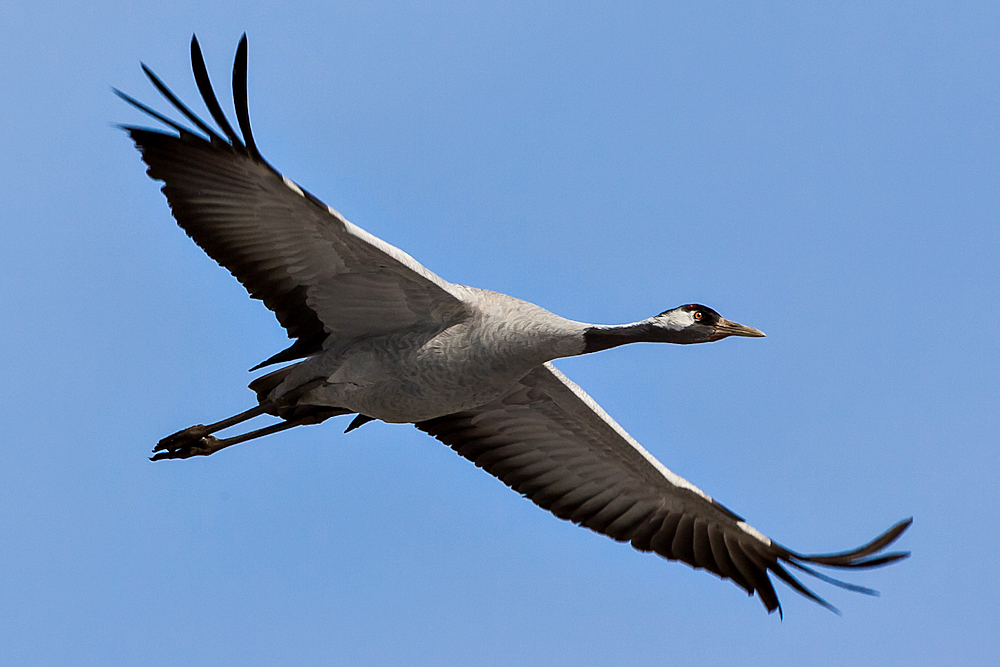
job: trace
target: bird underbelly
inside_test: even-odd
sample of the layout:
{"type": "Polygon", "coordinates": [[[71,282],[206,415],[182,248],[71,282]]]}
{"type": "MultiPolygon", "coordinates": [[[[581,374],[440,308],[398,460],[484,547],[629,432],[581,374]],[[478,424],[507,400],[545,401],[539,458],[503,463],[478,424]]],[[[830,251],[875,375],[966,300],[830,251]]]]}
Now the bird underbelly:
{"type": "Polygon", "coordinates": [[[421,385],[417,387],[405,382],[381,382],[366,386],[347,383],[331,383],[312,391],[304,402],[334,405],[390,423],[408,423],[417,422],[479,406],[497,398],[505,389],[448,390],[421,385]]]}
{"type": "Polygon", "coordinates": [[[475,381],[468,376],[438,377],[435,382],[424,376],[417,380],[401,377],[362,382],[340,381],[328,382],[307,393],[299,402],[313,404],[340,407],[390,423],[409,423],[421,421],[482,405],[496,398],[528,371],[524,372],[504,380],[494,377],[489,384],[475,381]]]}
{"type": "Polygon", "coordinates": [[[466,323],[439,332],[413,333],[368,339],[337,354],[318,359],[311,378],[322,379],[323,384],[306,393],[296,402],[341,408],[393,423],[417,422],[480,406],[495,399],[535,367],[553,358],[579,353],[580,338],[558,330],[554,327],[508,331],[501,327],[475,327],[466,323]]]}

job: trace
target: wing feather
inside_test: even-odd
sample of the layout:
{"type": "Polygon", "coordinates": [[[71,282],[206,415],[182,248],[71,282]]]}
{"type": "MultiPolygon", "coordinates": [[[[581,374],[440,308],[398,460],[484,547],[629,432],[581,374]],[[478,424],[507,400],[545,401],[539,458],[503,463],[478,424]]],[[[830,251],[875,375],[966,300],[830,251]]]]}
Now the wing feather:
{"type": "Polygon", "coordinates": [[[192,58],[198,87],[214,120],[221,126],[223,137],[183,104],[148,67],[142,67],[161,94],[208,138],[200,136],[126,95],[118,93],[127,102],[177,131],[177,135],[133,126],[124,127],[140,151],[151,178],[165,182],[163,189],[177,222],[207,254],[231,272],[254,298],[262,300],[296,342],[288,349],[268,359],[265,364],[313,355],[336,341],[416,329],[437,329],[462,320],[469,312],[461,289],[430,272],[407,254],[354,225],[270,167],[259,154],[250,131],[246,97],[246,37],[240,43],[234,69],[234,93],[242,143],[224,116],[212,90],[197,41],[192,39],[192,58]]]}
{"type": "Polygon", "coordinates": [[[703,569],[730,580],[751,594],[756,593],[768,611],[780,610],[780,603],[768,573],[773,573],[793,589],[825,607],[833,608],[789,574],[782,564],[789,564],[827,580],[827,576],[812,572],[805,564],[847,568],[892,562],[907,554],[876,555],[901,535],[910,522],[901,522],[867,545],[851,551],[811,556],[799,554],[769,540],[698,488],[666,468],[634,440],[585,393],[548,363],[532,371],[496,400],[478,408],[418,423],[417,427],[435,437],[553,514],[647,551],[703,569]]]}

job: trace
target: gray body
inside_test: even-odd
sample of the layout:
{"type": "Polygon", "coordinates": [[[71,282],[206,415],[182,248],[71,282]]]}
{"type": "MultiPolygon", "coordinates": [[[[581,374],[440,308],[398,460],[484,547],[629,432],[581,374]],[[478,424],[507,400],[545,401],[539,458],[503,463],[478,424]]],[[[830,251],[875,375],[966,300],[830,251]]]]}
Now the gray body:
{"type": "Polygon", "coordinates": [[[332,343],[325,353],[302,362],[267,397],[280,403],[281,397],[312,381],[320,380],[323,384],[301,395],[296,404],[341,408],[390,423],[414,423],[479,406],[494,400],[534,368],[556,358],[582,354],[587,325],[563,318],[529,302],[487,290],[455,285],[469,309],[465,319],[441,329],[419,329],[332,343]]]}

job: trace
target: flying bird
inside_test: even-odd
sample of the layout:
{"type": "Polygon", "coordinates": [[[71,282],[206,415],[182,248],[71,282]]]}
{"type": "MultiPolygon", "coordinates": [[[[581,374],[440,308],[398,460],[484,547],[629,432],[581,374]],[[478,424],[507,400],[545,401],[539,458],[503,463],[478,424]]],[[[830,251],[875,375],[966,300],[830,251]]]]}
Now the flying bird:
{"type": "Polygon", "coordinates": [[[634,323],[608,326],[571,321],[515,297],[445,281],[400,250],[361,229],[272,167],[260,154],[251,132],[247,95],[247,35],[237,47],[232,83],[239,134],[230,124],[216,99],[197,39],[190,42],[194,77],[215,129],[184,105],[148,67],[141,65],[154,86],[194,128],[186,127],[116,89],[115,94],[173,131],[122,125],[139,150],[152,179],[159,181],[178,225],[212,258],[229,271],[275,315],[294,343],[252,369],[293,361],[250,382],[258,404],[245,412],[212,424],[191,426],[159,441],[152,460],[209,455],[232,445],[300,425],[316,424],[336,416],[355,414],[348,431],[372,420],[414,424],[554,515],[615,539],[730,580],[752,596],[756,592],[769,613],[781,609],[770,573],[810,600],[837,611],[792,575],[789,567],[850,590],[870,594],[876,591],[828,577],[813,566],[852,569],[880,567],[909,556],[907,552],[884,553],[912,522],[904,519],[863,547],[838,553],[808,556],[775,543],[697,487],[665,467],[625,431],[595,401],[551,364],[552,359],[592,353],[633,342],[704,343],[731,337],[764,337],[762,331],[727,320],[710,307],[688,303],[634,323]],[[265,413],[281,419],[273,425],[226,438],[213,434],[265,413]]]}

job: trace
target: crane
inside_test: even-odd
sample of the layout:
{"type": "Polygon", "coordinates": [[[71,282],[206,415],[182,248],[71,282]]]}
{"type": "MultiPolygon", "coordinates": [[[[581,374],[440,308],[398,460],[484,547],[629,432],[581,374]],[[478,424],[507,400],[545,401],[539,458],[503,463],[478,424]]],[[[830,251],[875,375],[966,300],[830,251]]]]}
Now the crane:
{"type": "Polygon", "coordinates": [[[192,67],[199,92],[217,128],[213,128],[179,100],[144,63],[143,70],[157,90],[195,129],[177,122],[115,88],[117,95],[173,132],[123,124],[154,180],[159,181],[177,223],[208,255],[226,269],[273,312],[294,343],[250,370],[293,361],[250,382],[258,404],[241,414],[207,425],[195,425],[160,440],[151,460],[178,459],[209,455],[238,443],[342,415],[355,415],[347,431],[373,420],[414,424],[554,515],[649,552],[708,571],[758,596],[768,612],[782,611],[770,574],[824,607],[837,610],[791,575],[790,568],[850,590],[871,595],[876,591],[829,577],[814,566],[848,569],[875,568],[908,557],[908,552],[884,552],[913,522],[903,519],[866,545],[839,553],[811,555],[795,552],[769,539],[693,484],[668,469],[636,441],[587,394],[552,365],[554,359],[597,352],[633,342],[704,343],[731,337],[764,337],[761,331],[729,320],[702,304],[685,304],[640,321],[621,325],[597,325],[569,320],[515,297],[445,281],[402,251],[361,229],[272,167],[260,154],[251,132],[247,91],[247,41],[245,33],[237,47],[232,82],[238,132],[230,125],[215,95],[197,38],[191,40],[192,67]],[[222,439],[213,434],[266,413],[281,420],[269,426],[222,439]]]}

